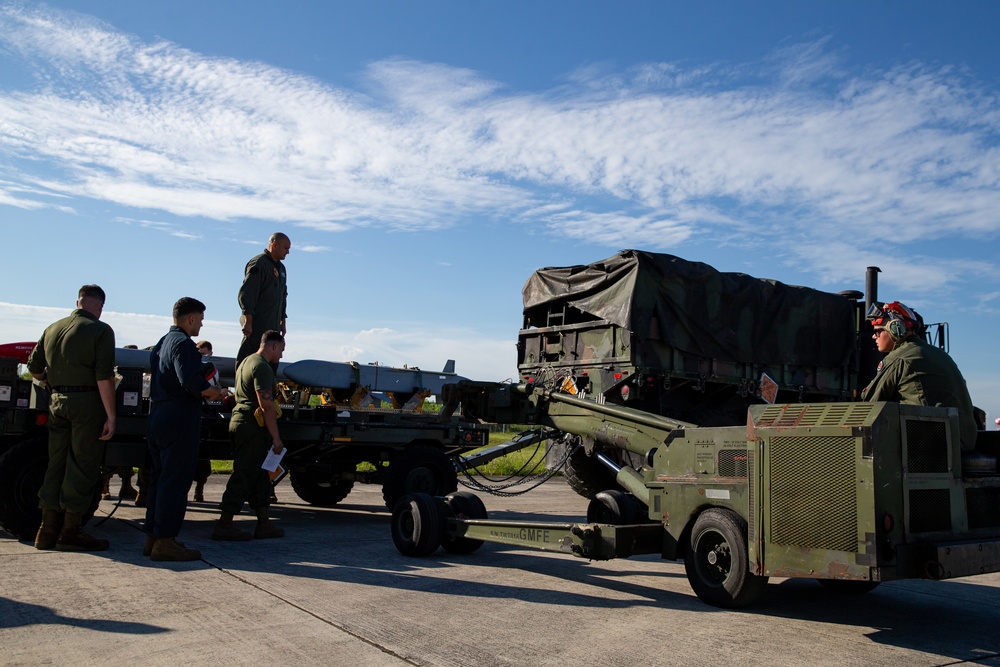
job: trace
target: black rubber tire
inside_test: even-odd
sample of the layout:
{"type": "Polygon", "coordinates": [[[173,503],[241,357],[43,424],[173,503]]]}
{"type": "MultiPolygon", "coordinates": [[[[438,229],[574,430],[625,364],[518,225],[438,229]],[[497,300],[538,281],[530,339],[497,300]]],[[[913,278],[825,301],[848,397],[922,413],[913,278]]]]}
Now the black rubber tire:
{"type": "MultiPolygon", "coordinates": [[[[445,503],[453,517],[464,519],[488,519],[488,513],[485,506],[479,497],[469,492],[459,491],[445,496],[445,503]]],[[[442,543],[443,548],[450,553],[457,554],[469,554],[475,552],[485,543],[481,540],[462,537],[449,537],[446,530],[443,534],[442,543]]]]}
{"type": "Polygon", "coordinates": [[[621,490],[615,489],[598,492],[590,502],[587,512],[587,522],[592,523],[616,525],[630,525],[648,522],[644,506],[632,495],[621,490]]]}
{"type": "Polygon", "coordinates": [[[740,608],[750,605],[763,594],[768,579],[750,573],[747,552],[747,529],[745,521],[731,510],[712,508],[701,513],[692,528],[684,559],[685,568],[690,585],[700,599],[710,605],[723,608],[740,608]]]}
{"type": "Polygon", "coordinates": [[[842,595],[861,595],[869,592],[873,590],[881,583],[877,581],[830,579],[817,579],[816,581],[827,590],[842,595]]]}
{"type": "Polygon", "coordinates": [[[391,533],[393,542],[399,552],[406,556],[421,557],[430,555],[441,545],[445,520],[444,511],[432,496],[422,493],[413,493],[402,497],[394,506],[391,519],[391,533]]]}
{"type": "MultiPolygon", "coordinates": [[[[38,494],[48,465],[47,435],[35,435],[27,438],[8,449],[0,458],[0,527],[23,540],[34,541],[41,519],[38,494]]],[[[101,501],[101,484],[99,474],[95,481],[93,498],[82,518],[82,524],[86,525],[93,517],[101,501]]]]}
{"type": "Polygon", "coordinates": [[[34,436],[17,443],[0,456],[0,527],[19,538],[25,540],[33,540],[41,522],[38,492],[42,483],[47,466],[47,436],[34,436]]]}
{"type": "Polygon", "coordinates": [[[383,498],[387,507],[393,509],[400,498],[412,493],[423,493],[433,496],[444,496],[457,490],[457,473],[451,460],[438,448],[427,445],[413,445],[395,454],[390,460],[383,478],[383,498]]]}
{"type": "Polygon", "coordinates": [[[308,472],[297,472],[293,470],[289,472],[290,483],[293,490],[300,499],[312,505],[320,507],[332,507],[347,497],[354,485],[354,479],[340,479],[324,480],[308,472]]]}
{"type": "MultiPolygon", "coordinates": [[[[585,498],[592,499],[600,492],[610,489],[615,489],[619,486],[612,471],[599,462],[596,458],[589,456],[583,448],[579,447],[567,460],[562,470],[567,483],[574,491],[585,498]]],[[[642,466],[640,456],[627,451],[615,448],[601,449],[601,452],[620,465],[628,465],[637,469],[642,466]]],[[[555,447],[571,447],[576,445],[572,442],[564,443],[551,445],[555,447]]]]}

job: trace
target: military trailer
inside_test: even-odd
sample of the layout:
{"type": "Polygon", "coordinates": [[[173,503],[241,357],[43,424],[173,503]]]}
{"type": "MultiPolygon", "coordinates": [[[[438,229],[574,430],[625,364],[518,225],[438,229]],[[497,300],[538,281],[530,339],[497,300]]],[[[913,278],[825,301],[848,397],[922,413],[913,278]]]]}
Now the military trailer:
{"type": "Polygon", "coordinates": [[[996,469],[1000,432],[980,432],[976,451],[961,451],[955,408],[850,402],[750,406],[745,426],[700,427],[631,408],[571,396],[559,386],[545,388],[537,384],[495,385],[465,383],[458,389],[474,414],[496,420],[543,424],[580,437],[585,445],[619,448],[638,456],[643,462],[637,469],[621,466],[599,451],[593,455],[615,474],[619,488],[601,491],[590,503],[585,524],[490,521],[481,500],[464,492],[435,498],[425,494],[407,495],[394,507],[392,537],[401,554],[426,557],[441,545],[451,553],[470,553],[487,541],[565,553],[595,561],[651,553],[670,560],[682,559],[692,589],[706,603],[721,607],[744,607],[758,599],[770,577],[804,577],[843,592],[863,593],[886,581],[913,577],[938,580],[1000,571],[1000,479],[996,469]]]}
{"type": "MultiPolygon", "coordinates": [[[[457,489],[457,474],[452,458],[488,444],[488,427],[461,417],[420,412],[413,409],[356,407],[349,402],[310,406],[305,400],[310,392],[349,395],[362,389],[355,380],[376,376],[375,370],[355,365],[343,387],[308,387],[290,382],[285,371],[301,380],[310,376],[328,377],[348,364],[298,362],[279,365],[279,380],[287,381],[289,389],[279,426],[287,452],[281,464],[296,495],[312,505],[330,507],[345,499],[356,482],[380,483],[388,507],[407,492],[419,490],[442,495],[457,489]]],[[[18,363],[25,361],[32,345],[26,344],[16,351],[18,356],[0,357],[0,528],[27,540],[33,537],[41,520],[37,494],[47,465],[47,422],[48,393],[43,385],[18,377],[18,363]]],[[[149,411],[149,397],[143,397],[143,374],[148,371],[148,351],[116,349],[118,382],[116,434],[106,445],[104,466],[146,466],[146,424],[149,411]]],[[[205,402],[201,420],[201,457],[207,459],[233,459],[228,433],[229,406],[220,402],[205,402]]],[[[378,368],[380,380],[395,389],[395,398],[404,403],[430,384],[461,379],[451,371],[419,374],[418,384],[402,389],[403,378],[418,377],[412,369],[378,368]]],[[[231,358],[215,358],[224,376],[232,378],[235,364],[231,358]]],[[[95,489],[94,510],[100,498],[99,487],[95,489]]]]}

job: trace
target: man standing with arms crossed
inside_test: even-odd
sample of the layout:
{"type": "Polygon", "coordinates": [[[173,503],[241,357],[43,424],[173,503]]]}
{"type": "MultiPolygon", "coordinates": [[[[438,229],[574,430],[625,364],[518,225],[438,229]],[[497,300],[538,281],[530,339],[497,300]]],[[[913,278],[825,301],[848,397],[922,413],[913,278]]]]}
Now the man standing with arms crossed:
{"type": "Polygon", "coordinates": [[[234,447],[233,472],[229,479],[220,505],[221,517],[217,522],[212,535],[212,540],[233,541],[283,537],[284,531],[271,523],[268,517],[269,497],[272,487],[268,474],[262,467],[269,450],[279,455],[283,448],[277,424],[277,408],[274,398],[276,383],[274,370],[281,358],[285,347],[284,337],[277,331],[269,330],[262,335],[257,352],[246,358],[237,368],[234,392],[236,401],[229,427],[229,434],[234,447]],[[236,528],[232,523],[234,516],[240,512],[245,501],[254,510],[258,520],[253,534],[236,528]]]}
{"type": "Polygon", "coordinates": [[[51,389],[48,424],[48,465],[39,493],[42,522],[35,539],[35,548],[45,550],[55,548],[61,551],[97,551],[109,548],[108,540],[94,538],[81,531],[82,519],[90,507],[99,479],[106,441],[114,435],[116,417],[114,364],[115,360],[115,337],[111,326],[100,321],[106,297],[103,289],[96,285],[85,285],[79,290],[76,308],[71,315],[54,323],[47,328],[29,357],[27,368],[36,380],[47,382],[51,389]]]}
{"type": "Polygon", "coordinates": [[[194,298],[184,297],[175,303],[172,314],[174,323],[150,353],[151,381],[151,408],[147,426],[147,445],[151,460],[151,472],[148,490],[143,554],[155,561],[187,561],[200,559],[201,551],[186,548],[175,539],[181,529],[186,509],[186,498],[194,477],[200,446],[200,422],[202,398],[214,400],[223,396],[225,390],[212,386],[206,376],[202,357],[191,337],[199,334],[204,320],[205,304],[194,298]]]}
{"type": "Polygon", "coordinates": [[[269,330],[279,331],[283,337],[286,332],[286,316],[287,294],[286,271],[282,261],[289,254],[291,245],[288,235],[276,231],[269,239],[267,250],[253,258],[246,264],[244,280],[238,293],[238,303],[240,307],[243,338],[236,359],[237,369],[242,360],[257,350],[263,333],[269,330]]]}

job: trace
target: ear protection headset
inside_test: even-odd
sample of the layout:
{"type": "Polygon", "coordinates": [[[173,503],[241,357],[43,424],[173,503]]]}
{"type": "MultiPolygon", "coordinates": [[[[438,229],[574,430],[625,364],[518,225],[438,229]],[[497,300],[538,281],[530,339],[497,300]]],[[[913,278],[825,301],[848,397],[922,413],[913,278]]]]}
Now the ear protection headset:
{"type": "Polygon", "coordinates": [[[898,342],[907,336],[908,330],[905,321],[901,319],[889,316],[892,317],[885,323],[884,327],[894,341],[898,342]]]}

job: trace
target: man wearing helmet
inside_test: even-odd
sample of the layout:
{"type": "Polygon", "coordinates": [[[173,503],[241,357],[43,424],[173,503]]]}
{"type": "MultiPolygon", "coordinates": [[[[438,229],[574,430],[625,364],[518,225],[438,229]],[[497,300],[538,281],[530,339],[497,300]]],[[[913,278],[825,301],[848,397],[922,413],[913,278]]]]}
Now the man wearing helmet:
{"type": "Polygon", "coordinates": [[[867,316],[874,328],[873,338],[879,351],[886,355],[879,364],[876,375],[862,393],[862,399],[868,401],[890,401],[903,403],[957,408],[960,419],[960,442],[963,450],[974,450],[977,432],[972,403],[965,380],[955,363],[946,352],[927,343],[923,338],[921,317],[899,301],[886,304],[872,304],[867,316]]]}

